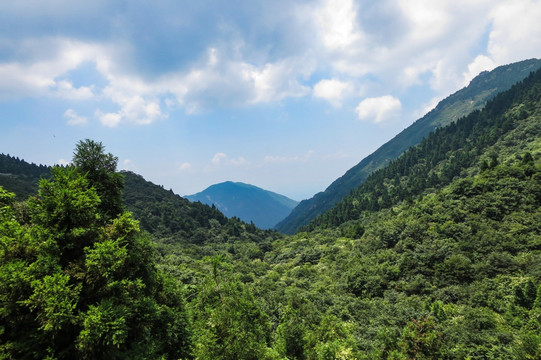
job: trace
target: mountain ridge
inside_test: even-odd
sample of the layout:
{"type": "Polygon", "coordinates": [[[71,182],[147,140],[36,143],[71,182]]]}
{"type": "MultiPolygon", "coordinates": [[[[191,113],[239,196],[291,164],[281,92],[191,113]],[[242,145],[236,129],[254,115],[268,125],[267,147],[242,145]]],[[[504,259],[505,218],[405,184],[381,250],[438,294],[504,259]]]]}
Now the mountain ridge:
{"type": "MultiPolygon", "coordinates": [[[[527,139],[533,144],[541,131],[540,124],[530,119],[537,115],[536,105],[531,99],[538,89],[541,76],[540,69],[508,90],[499,94],[493,99],[489,101],[483,110],[475,111],[453,123],[434,131],[417,146],[411,148],[384,168],[375,171],[358,187],[354,189],[330,210],[312,220],[303,230],[311,230],[317,227],[335,227],[360,216],[362,212],[379,210],[391,207],[403,201],[410,201],[414,198],[443,187],[458,178],[494,167],[502,162],[503,155],[511,149],[515,156],[528,153],[528,148],[523,146],[527,139]],[[515,104],[520,101],[520,105],[515,104]]],[[[528,157],[538,156],[534,152],[528,157]]],[[[530,150],[536,149],[532,144],[530,150]]]]}
{"type": "Polygon", "coordinates": [[[432,131],[470,113],[474,110],[482,108],[486,102],[499,93],[510,88],[511,86],[527,77],[532,72],[541,68],[541,59],[527,59],[519,62],[498,67],[491,71],[484,71],[473,79],[468,86],[456,92],[439,102],[437,106],[362,160],[333,182],[323,191],[316,194],[311,198],[301,201],[297,207],[292,210],[290,214],[276,225],[276,229],[282,233],[291,234],[331,208],[356,187],[362,184],[372,172],[383,167],[411,147],[416,145],[432,131]]]}

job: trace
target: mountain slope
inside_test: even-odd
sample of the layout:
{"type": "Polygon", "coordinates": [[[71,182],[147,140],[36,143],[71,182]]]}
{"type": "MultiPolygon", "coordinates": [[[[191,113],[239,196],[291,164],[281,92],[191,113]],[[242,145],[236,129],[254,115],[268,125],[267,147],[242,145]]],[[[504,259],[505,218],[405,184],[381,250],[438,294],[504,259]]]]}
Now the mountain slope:
{"type": "Polygon", "coordinates": [[[357,219],[363,212],[392,207],[402,201],[411,199],[447,185],[452,181],[496,166],[504,160],[507,154],[518,156],[526,153],[537,156],[541,142],[541,101],[538,96],[541,91],[541,69],[510,89],[497,95],[494,99],[489,101],[483,110],[474,112],[454,123],[433,132],[417,146],[410,149],[383,169],[378,170],[371,174],[362,185],[356,188],[330,210],[316,218],[308,225],[307,229],[318,227],[335,227],[347,221],[357,219]]]}
{"type": "MultiPolygon", "coordinates": [[[[238,219],[228,219],[215,207],[199,203],[193,203],[169,190],[146,180],[141,176],[132,172],[122,172],[124,176],[124,182],[123,199],[127,210],[133,213],[134,218],[140,221],[140,228],[150,233],[157,239],[167,243],[200,244],[210,241],[229,242],[244,240],[259,242],[265,237],[274,235],[269,232],[258,229],[253,225],[245,223],[238,219]]],[[[9,155],[0,154],[0,186],[16,195],[16,200],[23,201],[29,197],[37,194],[39,178],[50,178],[51,167],[43,165],[37,165],[9,155]]]]}
{"type": "Polygon", "coordinates": [[[209,205],[213,204],[228,217],[237,217],[244,221],[248,222],[252,221],[255,225],[261,228],[266,229],[272,228],[279,221],[285,218],[298,203],[298,202],[279,194],[265,190],[255,186],[238,182],[227,181],[222,183],[213,185],[201,192],[185,197],[191,201],[199,201],[209,205]]]}
{"type": "Polygon", "coordinates": [[[0,186],[3,186],[6,190],[16,194],[16,199],[20,201],[25,200],[30,196],[37,194],[38,188],[38,182],[40,178],[50,178],[50,168],[44,165],[37,165],[33,163],[29,163],[17,157],[13,157],[9,155],[0,154],[0,186]]]}
{"type": "Polygon", "coordinates": [[[263,303],[277,325],[276,335],[287,345],[280,348],[284,357],[317,358],[314,349],[332,349],[328,358],[336,358],[345,353],[356,359],[541,359],[541,278],[539,268],[541,256],[541,70],[495,98],[485,108],[436,131],[420,144],[369,177],[367,181],[308,228],[309,232],[299,232],[275,242],[271,251],[265,255],[265,265],[253,270],[247,265],[238,272],[256,278],[254,293],[263,303]],[[260,276],[260,270],[267,268],[266,274],[260,276]],[[277,312],[286,306],[289,311],[277,312]]]}
{"type": "Polygon", "coordinates": [[[324,192],[320,192],[310,199],[301,201],[299,205],[291,212],[289,216],[276,225],[276,229],[281,232],[291,234],[331,208],[352,190],[364,182],[370,173],[383,167],[412,146],[416,145],[433,130],[457,120],[457,119],[483,107],[489,99],[493,98],[497,93],[507,90],[515,83],[522,80],[531,72],[541,68],[541,60],[532,59],[499,67],[489,72],[483,72],[473,79],[467,87],[456,92],[440,102],[435,108],[389,141],[348,171],[341,177],[333,182],[324,192]]]}

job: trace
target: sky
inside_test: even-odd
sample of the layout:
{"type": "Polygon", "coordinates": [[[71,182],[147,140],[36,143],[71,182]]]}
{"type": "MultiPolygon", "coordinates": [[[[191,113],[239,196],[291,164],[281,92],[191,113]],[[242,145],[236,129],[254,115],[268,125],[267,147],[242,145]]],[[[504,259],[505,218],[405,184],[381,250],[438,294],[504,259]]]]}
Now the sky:
{"type": "Polygon", "coordinates": [[[541,0],[244,0],[210,1],[158,0],[146,1],[84,0],[0,0],[0,153],[9,154],[37,164],[68,164],[78,141],[86,138],[102,142],[108,151],[119,157],[118,168],[132,171],[180,195],[194,194],[213,184],[225,181],[246,182],[300,201],[314,195],[436,105],[438,101],[467,85],[478,72],[521,60],[541,57],[541,0]]]}

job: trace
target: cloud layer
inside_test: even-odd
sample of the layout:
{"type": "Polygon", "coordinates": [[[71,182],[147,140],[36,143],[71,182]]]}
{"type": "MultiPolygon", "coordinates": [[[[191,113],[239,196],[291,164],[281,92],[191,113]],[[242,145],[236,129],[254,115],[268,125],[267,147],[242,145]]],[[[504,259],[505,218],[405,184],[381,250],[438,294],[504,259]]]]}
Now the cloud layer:
{"type": "Polygon", "coordinates": [[[151,3],[104,1],[87,2],[58,0],[45,2],[22,0],[0,3],[0,100],[47,96],[71,101],[64,114],[70,125],[81,124],[92,119],[109,128],[125,124],[150,124],[166,119],[171,109],[183,109],[187,114],[263,104],[310,96],[328,101],[335,109],[349,103],[360,118],[381,122],[389,114],[400,108],[400,97],[411,87],[427,85],[435,96],[446,94],[465,84],[480,71],[502,64],[541,55],[541,2],[537,0],[441,0],[428,2],[417,0],[384,0],[376,2],[363,0],[285,1],[205,1],[189,3],[166,0],[151,3]],[[94,113],[82,113],[76,105],[93,101],[94,113]]]}

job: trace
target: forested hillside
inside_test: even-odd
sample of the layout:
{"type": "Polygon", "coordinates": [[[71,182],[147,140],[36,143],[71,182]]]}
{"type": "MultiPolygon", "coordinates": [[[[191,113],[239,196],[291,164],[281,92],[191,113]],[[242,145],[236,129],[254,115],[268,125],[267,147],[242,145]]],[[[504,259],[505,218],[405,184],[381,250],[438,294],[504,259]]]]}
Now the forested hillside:
{"type": "Polygon", "coordinates": [[[475,77],[466,88],[460,90],[443,100],[431,111],[389,141],[348,171],[341,177],[333,182],[325,191],[317,194],[312,198],[301,202],[291,213],[288,217],[279,223],[276,227],[281,232],[291,234],[331,208],[340,201],[354,189],[363,183],[372,172],[382,168],[412,146],[416,145],[433,130],[439,127],[447,125],[477,109],[481,109],[490,99],[500,92],[509,89],[512,85],[528,76],[532,72],[541,67],[541,60],[532,59],[500,67],[488,72],[484,72],[475,77]]]}
{"type": "MultiPolygon", "coordinates": [[[[209,241],[216,241],[218,231],[223,242],[230,239],[265,238],[269,235],[278,236],[271,232],[258,229],[252,224],[246,223],[235,217],[228,219],[215,207],[188,200],[146,180],[141,176],[129,171],[121,173],[125,184],[122,193],[123,202],[127,208],[139,222],[141,229],[151,233],[155,238],[177,243],[194,244],[199,244],[209,241]]],[[[46,166],[31,164],[23,160],[6,155],[0,154],[0,186],[7,190],[16,194],[16,200],[25,200],[37,194],[40,178],[50,179],[51,175],[51,168],[46,166]]]]}
{"type": "MultiPolygon", "coordinates": [[[[119,201],[120,176],[114,170],[114,156],[98,152],[108,166],[85,172],[84,157],[74,157],[74,167],[52,169],[52,178],[39,181],[39,195],[25,202],[16,202],[13,195],[0,189],[0,358],[221,359],[541,359],[541,117],[541,70],[489,102],[485,107],[436,132],[371,177],[332,210],[294,236],[282,236],[233,219],[227,220],[216,210],[203,205],[184,206],[185,200],[133,174],[125,173],[124,201],[142,221],[135,222],[119,201]],[[139,224],[148,228],[149,234],[139,232],[139,224]]],[[[87,140],[78,145],[77,155],[83,145],[96,144],[87,140]]]]}
{"type": "Polygon", "coordinates": [[[16,194],[17,200],[26,200],[29,196],[37,194],[39,179],[43,177],[50,177],[50,168],[47,166],[30,163],[18,158],[3,154],[0,154],[0,186],[16,194]]]}
{"type": "MultiPolygon", "coordinates": [[[[338,207],[310,227],[314,230],[278,240],[262,262],[245,260],[235,263],[243,277],[251,269],[254,292],[276,327],[274,348],[282,357],[304,359],[541,359],[541,271],[541,72],[537,72],[509,91],[495,98],[486,108],[434,134],[422,145],[407,152],[390,167],[395,171],[403,171],[397,166],[402,160],[409,171],[401,173],[395,186],[411,192],[384,201],[382,189],[393,189],[393,178],[374,176],[372,186],[363,185],[343,204],[351,204],[353,211],[341,213],[338,207]],[[375,208],[361,208],[363,199],[375,208]],[[439,153],[444,160],[436,160],[439,153]]],[[[382,169],[380,174],[392,174],[382,169]]]]}
{"type": "Polygon", "coordinates": [[[417,146],[411,149],[384,168],[375,172],[359,187],[352,192],[331,210],[311,222],[307,228],[312,229],[317,226],[336,226],[348,220],[356,219],[364,211],[371,211],[387,208],[399,202],[441,187],[456,178],[471,175],[478,169],[482,170],[497,165],[504,154],[518,154],[528,150],[528,145],[537,138],[541,130],[541,122],[539,117],[540,103],[538,99],[540,88],[537,84],[541,78],[541,73],[537,72],[509,90],[499,95],[488,103],[482,111],[476,111],[444,128],[439,129],[432,133],[417,146]]]}

